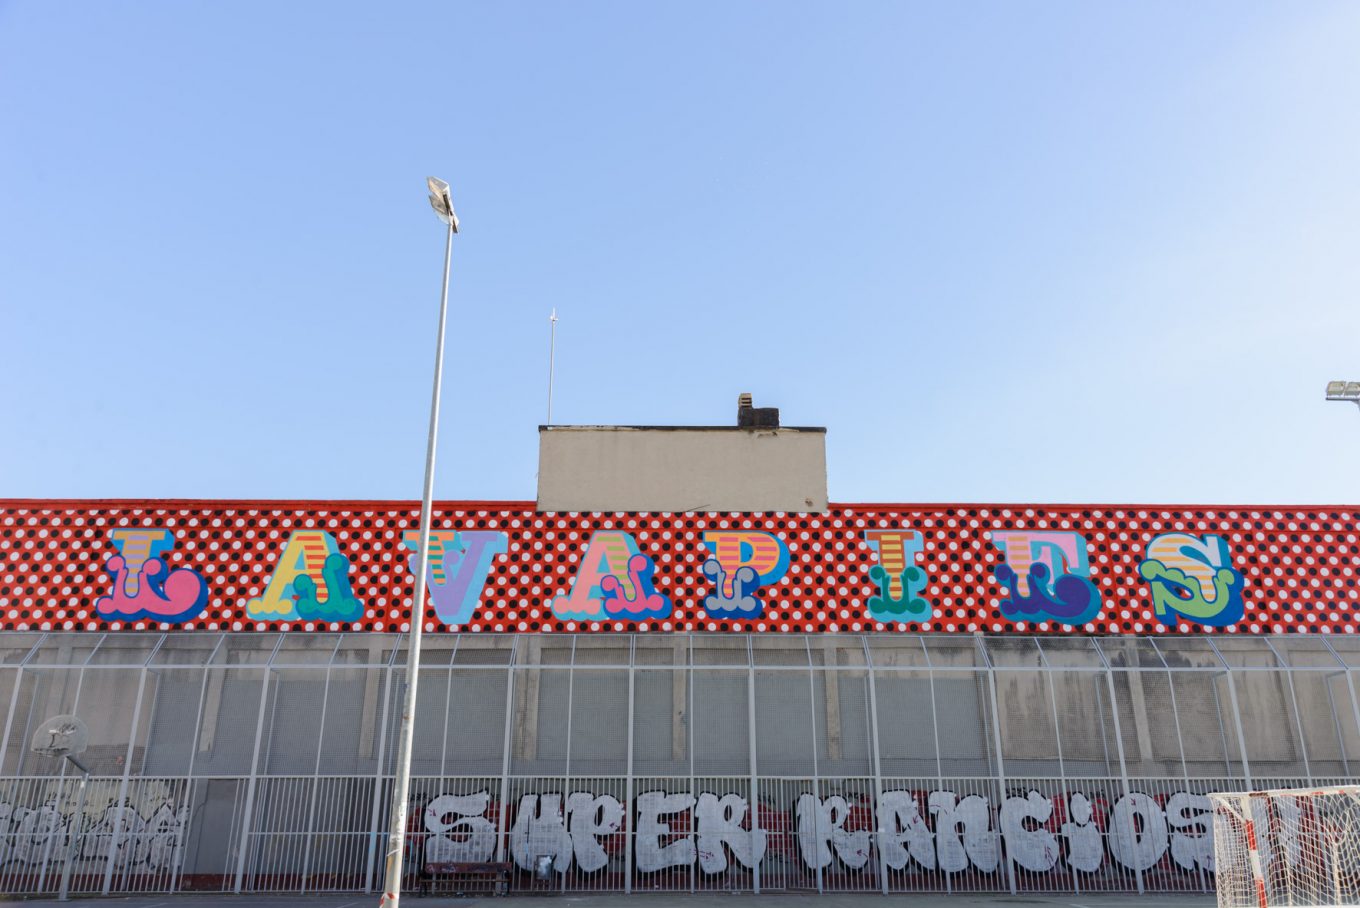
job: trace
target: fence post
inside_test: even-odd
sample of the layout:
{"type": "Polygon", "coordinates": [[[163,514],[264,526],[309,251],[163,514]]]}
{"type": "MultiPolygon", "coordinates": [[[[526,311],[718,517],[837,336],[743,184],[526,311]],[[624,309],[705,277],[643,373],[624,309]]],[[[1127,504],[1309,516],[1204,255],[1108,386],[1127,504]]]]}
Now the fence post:
{"type": "Polygon", "coordinates": [[[242,891],[244,872],[247,853],[250,843],[249,835],[253,824],[253,809],[257,785],[258,767],[270,681],[273,673],[272,664],[273,655],[271,653],[270,664],[264,666],[251,766],[251,771],[247,786],[247,793],[244,806],[233,891],[238,894],[242,891]]]}
{"type": "MultiPolygon", "coordinates": [[[[17,712],[18,695],[23,682],[25,670],[22,662],[14,668],[14,685],[2,735],[0,735],[0,773],[4,772],[3,758],[9,751],[9,740],[14,718],[17,712]]],[[[14,771],[17,776],[20,768],[17,762],[14,771]]],[[[25,751],[21,748],[18,752],[21,754],[25,751]]],[[[25,663],[28,657],[24,658],[25,663]]]]}
{"type": "Polygon", "coordinates": [[[197,792],[194,783],[194,773],[196,757],[200,749],[203,730],[203,718],[210,671],[218,653],[228,636],[223,632],[204,664],[197,710],[194,722],[192,744],[187,766],[182,807],[186,810],[184,822],[177,831],[175,842],[175,857],[172,868],[169,891],[177,892],[182,875],[186,851],[185,843],[194,820],[197,792]]]}
{"type": "MultiPolygon", "coordinates": [[[[1176,730],[1178,749],[1182,770],[1182,779],[1187,793],[1192,790],[1179,715],[1179,711],[1175,692],[1174,675],[1168,666],[1167,671],[1168,689],[1173,721],[1176,730]]],[[[1197,860],[1196,867],[1202,891],[1210,891],[1210,884],[1206,877],[1204,869],[1197,860]]],[[[1159,652],[1159,656],[1165,665],[1165,660],[1159,652]]]]}
{"type": "Polygon", "coordinates": [[[1305,732],[1303,726],[1292,675],[1292,670],[1287,659],[1276,648],[1267,635],[1263,641],[1277,660],[1279,670],[1283,672],[1293,711],[1295,728],[1298,734],[1299,749],[1303,764],[1305,778],[1310,785],[1313,781],[1313,775],[1309,758],[1305,732]]]}
{"type": "MultiPolygon", "coordinates": [[[[1357,694],[1350,667],[1330,643],[1325,635],[1320,635],[1320,637],[1340,666],[1345,677],[1351,700],[1353,717],[1356,724],[1357,734],[1360,734],[1360,699],[1357,694]]],[[[1346,750],[1344,736],[1339,736],[1343,759],[1346,750]]]]}
{"type": "MultiPolygon", "coordinates": [[[[697,677],[695,666],[693,639],[691,639],[687,648],[687,658],[689,666],[689,712],[690,720],[688,740],[690,745],[689,774],[689,794],[697,804],[696,784],[695,780],[697,755],[697,724],[695,720],[699,710],[699,702],[697,692],[697,677]]],[[[688,865],[689,889],[691,893],[695,893],[698,870],[697,859],[688,865]]],[[[691,822],[691,832],[697,832],[697,822],[691,822]]],[[[753,746],[753,742],[748,742],[748,746],[753,746]]],[[[697,835],[694,841],[697,848],[697,835]]]]}
{"type": "Polygon", "coordinates": [[[317,748],[314,763],[307,824],[307,829],[300,883],[301,892],[305,894],[309,881],[313,844],[316,835],[315,828],[316,809],[320,786],[320,762],[326,727],[325,723],[327,715],[332,664],[341,639],[337,636],[337,642],[331,653],[331,659],[327,664],[324,680],[323,693],[320,712],[321,716],[318,728],[317,748]]]}
{"type": "MultiPolygon", "coordinates": [[[[1070,805],[1070,795],[1068,791],[1062,743],[1061,720],[1057,705],[1056,688],[1054,677],[1057,672],[1049,661],[1042,644],[1036,638],[1035,642],[1040,654],[1042,665],[1042,672],[1048,687],[1052,712],[1054,720],[1055,740],[1060,781],[1060,790],[1065,813],[1070,805]]],[[[1075,869],[1069,865],[1074,894],[1080,892],[1080,881],[1075,869]]]]}
{"type": "Polygon", "coordinates": [[[1248,790],[1254,788],[1253,784],[1238,698],[1237,696],[1234,675],[1231,667],[1218,648],[1211,639],[1206,638],[1206,642],[1218,660],[1227,678],[1230,703],[1233,713],[1236,735],[1238,742],[1245,785],[1248,790]]]}
{"type": "Polygon", "coordinates": [[[508,834],[508,815],[509,781],[514,713],[514,692],[518,638],[516,637],[506,671],[507,678],[505,722],[503,732],[502,767],[497,826],[497,836],[495,852],[495,861],[500,862],[506,860],[505,841],[508,834]]]}
{"type": "MultiPolygon", "coordinates": [[[[574,699],[574,677],[577,642],[578,638],[573,635],[568,673],[567,708],[564,772],[562,791],[562,816],[564,827],[569,829],[570,819],[568,808],[568,802],[571,792],[571,766],[574,699]]],[[[559,873],[559,891],[563,893],[567,892],[568,872],[564,871],[559,873]]],[[[574,858],[574,853],[568,857],[568,862],[574,858]]]]}
{"type": "Polygon", "coordinates": [[[625,830],[624,892],[629,895],[632,891],[632,876],[635,826],[633,805],[634,797],[634,752],[636,636],[630,636],[630,653],[628,671],[628,713],[625,801],[625,830]]]}
{"type": "Polygon", "coordinates": [[[885,895],[889,893],[888,870],[884,856],[882,844],[885,837],[885,817],[882,807],[883,786],[879,737],[877,699],[871,649],[867,645],[867,639],[861,636],[861,645],[865,652],[869,706],[870,744],[872,752],[872,762],[874,777],[874,799],[873,810],[876,818],[875,827],[881,892],[885,895]]]}
{"type": "Polygon", "coordinates": [[[1224,673],[1227,679],[1230,704],[1233,712],[1236,734],[1238,741],[1245,786],[1250,791],[1253,787],[1253,783],[1242,723],[1240,708],[1236,692],[1235,681],[1232,670],[1228,668],[1224,673]]]}
{"type": "MultiPolygon", "coordinates": [[[[1113,671],[1103,652],[1100,655],[1105,667],[1105,674],[1111,710],[1112,723],[1114,727],[1116,748],[1118,754],[1123,795],[1126,799],[1131,793],[1119,712],[1118,701],[1115,686],[1113,682],[1113,671]]],[[[1136,888],[1140,895],[1146,891],[1142,869],[1135,869],[1136,888]]],[[[1134,831],[1131,827],[1126,831],[1131,840],[1134,831]]]]}
{"type": "MultiPolygon", "coordinates": [[[[116,817],[111,836],[101,894],[106,896],[110,894],[115,866],[118,846],[123,830],[133,751],[138,729],[148,671],[144,662],[140,672],[136,703],[134,707],[127,749],[125,754],[124,769],[116,800],[116,817]]],[[[157,645],[147,657],[148,662],[155,652],[157,645]]]]}
{"type": "MultiPolygon", "coordinates": [[[[998,815],[1006,796],[1006,779],[1000,729],[1000,717],[995,677],[995,669],[985,648],[984,639],[980,634],[975,634],[975,643],[986,669],[992,716],[992,727],[997,766],[997,784],[998,802],[996,806],[998,815]]],[[[999,856],[1003,851],[1009,890],[1012,895],[1017,894],[1017,888],[1013,864],[998,827],[996,831],[999,856]]]]}
{"type": "MultiPolygon", "coordinates": [[[[748,659],[748,684],[747,688],[748,712],[748,747],[750,786],[750,830],[752,854],[754,859],[757,855],[755,843],[760,828],[757,771],[755,684],[755,677],[752,638],[748,635],[747,639],[748,659]]],[[[760,868],[761,860],[755,859],[752,869],[753,892],[758,895],[761,890],[760,868]]]]}
{"type": "MultiPolygon", "coordinates": [[[[935,679],[935,668],[923,636],[917,636],[917,640],[921,647],[928,680],[929,696],[931,706],[932,736],[935,753],[937,789],[944,790],[943,764],[939,731],[938,710],[935,679]]],[[[946,893],[952,893],[952,875],[946,872],[940,874],[943,880],[946,893]]],[[[925,815],[929,816],[929,807],[927,803],[925,815]]]]}
{"type": "MultiPolygon", "coordinates": [[[[811,715],[811,748],[813,768],[813,796],[816,803],[813,812],[816,840],[819,846],[821,841],[821,791],[817,745],[817,703],[814,668],[811,653],[810,642],[805,635],[805,645],[807,653],[811,715]]],[[[823,868],[818,859],[815,870],[818,894],[825,892],[823,868]]],[[[816,852],[820,854],[820,847],[816,852]]]]}
{"type": "Polygon", "coordinates": [[[388,663],[380,668],[384,673],[383,702],[379,720],[379,738],[375,755],[375,770],[369,829],[369,845],[366,855],[365,892],[373,892],[376,852],[382,841],[380,829],[381,804],[383,795],[384,771],[387,732],[389,724],[389,713],[393,672],[391,661],[400,650],[399,644],[393,647],[393,654],[389,656],[388,663]]]}

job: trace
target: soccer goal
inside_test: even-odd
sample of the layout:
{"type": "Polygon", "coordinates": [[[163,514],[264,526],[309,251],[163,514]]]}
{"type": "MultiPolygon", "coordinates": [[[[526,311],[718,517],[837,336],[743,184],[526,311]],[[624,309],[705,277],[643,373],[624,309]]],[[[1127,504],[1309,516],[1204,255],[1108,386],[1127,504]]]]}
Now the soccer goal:
{"type": "Polygon", "coordinates": [[[1279,906],[1360,906],[1360,786],[1327,787],[1210,794],[1214,809],[1214,834],[1217,901],[1220,908],[1275,908],[1279,906]]]}

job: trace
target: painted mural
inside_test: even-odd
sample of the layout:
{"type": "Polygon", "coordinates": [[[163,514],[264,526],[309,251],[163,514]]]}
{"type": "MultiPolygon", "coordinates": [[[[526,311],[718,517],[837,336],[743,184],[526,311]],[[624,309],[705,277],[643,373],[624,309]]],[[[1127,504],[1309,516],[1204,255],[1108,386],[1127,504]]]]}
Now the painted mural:
{"type": "MultiPolygon", "coordinates": [[[[636,795],[630,824],[627,805],[612,794],[580,790],[525,793],[506,811],[504,838],[498,831],[501,808],[489,790],[428,798],[408,842],[415,864],[509,860],[524,871],[533,871],[540,856],[550,856],[555,873],[616,871],[625,865],[631,836],[632,868],[643,875],[692,866],[708,876],[781,862],[809,871],[876,873],[880,870],[1004,875],[1007,856],[1017,868],[1036,873],[1079,871],[1084,874],[1143,872],[1157,868],[1189,874],[1213,874],[1212,806],[1205,795],[1181,791],[1155,798],[1136,790],[1111,801],[1102,793],[1073,792],[1049,797],[1034,790],[1012,792],[997,805],[987,796],[944,790],[889,789],[873,801],[850,796],[798,793],[790,804],[758,803],[754,811],[743,793],[642,791],[636,795]]],[[[84,866],[109,862],[119,871],[153,874],[181,870],[190,817],[187,808],[168,801],[147,806],[145,815],[125,803],[87,812],[75,856],[84,866]]],[[[74,828],[72,817],[51,801],[25,809],[0,800],[0,868],[50,867],[62,863],[74,828]]],[[[1265,860],[1301,860],[1298,849],[1287,837],[1263,844],[1265,860]]]]}
{"type": "MultiPolygon", "coordinates": [[[[1149,871],[1158,866],[1186,873],[1214,873],[1213,808],[1207,796],[1183,791],[1156,798],[1135,790],[1111,801],[1102,793],[1075,792],[1048,797],[1035,790],[1011,793],[996,805],[987,796],[940,790],[885,790],[875,802],[835,795],[824,798],[804,791],[787,807],[760,803],[755,813],[742,793],[644,791],[637,794],[630,831],[625,804],[613,795],[581,791],[524,794],[511,810],[505,856],[523,870],[532,871],[541,855],[550,857],[555,871],[593,873],[619,865],[626,853],[625,839],[632,834],[632,865],[641,874],[694,866],[707,875],[756,868],[770,855],[812,870],[875,871],[879,862],[888,870],[1002,873],[1007,855],[1017,868],[1036,873],[1070,869],[1084,873],[1149,871]]],[[[499,808],[488,790],[468,795],[441,795],[429,800],[423,810],[423,837],[416,841],[422,863],[491,861],[497,857],[499,808]]]]}
{"type": "MultiPolygon", "coordinates": [[[[439,504],[429,557],[427,628],[479,632],[1017,632],[1030,633],[1355,632],[1360,541],[1352,508],[1161,510],[1141,507],[833,506],[826,514],[544,514],[527,504],[439,504]]],[[[0,630],[404,630],[418,562],[415,506],[409,503],[49,502],[0,502],[0,630]]]]}
{"type": "Polygon", "coordinates": [[[74,847],[76,860],[84,862],[106,862],[111,858],[116,869],[129,872],[152,873],[178,870],[182,862],[189,810],[169,800],[150,805],[145,815],[126,801],[111,804],[97,812],[87,810],[82,830],[76,830],[73,812],[64,812],[53,799],[32,807],[18,806],[0,799],[0,865],[46,865],[63,862],[69,847],[74,847]],[[79,835],[78,842],[71,843],[71,835],[79,835]]]}

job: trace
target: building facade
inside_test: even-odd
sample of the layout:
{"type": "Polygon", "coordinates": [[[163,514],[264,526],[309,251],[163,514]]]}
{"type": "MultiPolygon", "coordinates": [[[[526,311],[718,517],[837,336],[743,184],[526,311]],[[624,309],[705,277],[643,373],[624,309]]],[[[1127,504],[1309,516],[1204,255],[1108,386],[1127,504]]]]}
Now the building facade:
{"type": "MultiPolygon", "coordinates": [[[[436,507],[414,753],[408,867],[430,860],[502,860],[516,865],[516,886],[572,890],[1201,891],[1214,885],[1209,792],[1350,780],[1360,759],[1356,565],[1360,547],[1355,508],[946,505],[834,505],[811,511],[543,511],[534,502],[443,502],[436,507]],[[543,855],[552,859],[551,881],[534,883],[531,870],[543,855]]],[[[69,855],[75,891],[373,891],[379,884],[404,679],[418,509],[406,502],[7,501],[0,516],[0,892],[53,892],[69,855]],[[93,772],[82,812],[72,766],[29,750],[39,724],[63,713],[82,717],[91,734],[82,762],[93,772]]],[[[1264,846],[1279,861],[1295,859],[1284,836],[1264,846]]]]}

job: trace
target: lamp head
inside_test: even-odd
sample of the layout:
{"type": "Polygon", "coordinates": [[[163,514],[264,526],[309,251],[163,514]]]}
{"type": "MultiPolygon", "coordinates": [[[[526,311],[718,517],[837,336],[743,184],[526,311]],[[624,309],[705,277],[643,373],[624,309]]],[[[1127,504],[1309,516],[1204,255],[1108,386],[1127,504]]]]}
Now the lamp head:
{"type": "Polygon", "coordinates": [[[427,178],[427,185],[430,192],[429,199],[430,205],[442,222],[450,226],[453,232],[457,233],[459,229],[459,222],[452,204],[449,183],[432,176],[427,178]]]}
{"type": "Polygon", "coordinates": [[[1326,391],[1326,400],[1347,401],[1360,403],[1360,382],[1333,381],[1328,383],[1326,391]]]}

